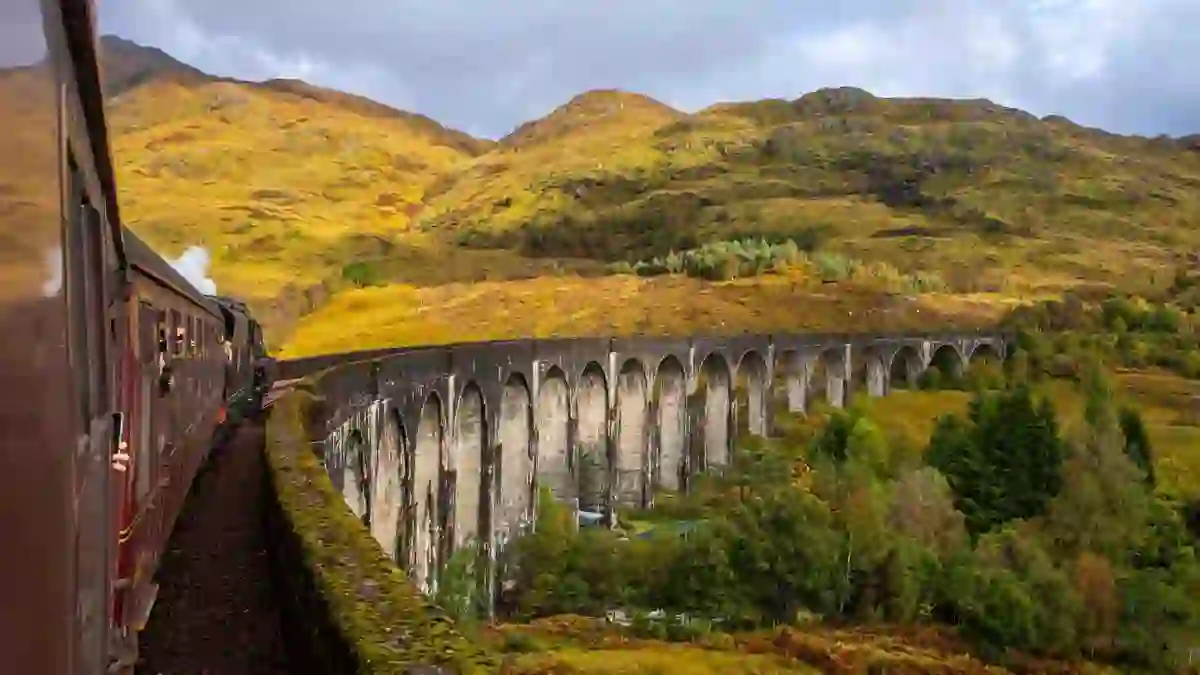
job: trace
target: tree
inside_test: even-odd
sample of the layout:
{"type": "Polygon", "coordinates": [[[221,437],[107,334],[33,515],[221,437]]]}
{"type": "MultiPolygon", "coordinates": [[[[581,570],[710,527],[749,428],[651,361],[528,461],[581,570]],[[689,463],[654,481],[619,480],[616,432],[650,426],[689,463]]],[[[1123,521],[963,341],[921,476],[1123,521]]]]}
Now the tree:
{"type": "Polygon", "coordinates": [[[1156,484],[1156,479],[1153,462],[1153,451],[1141,416],[1136,409],[1125,407],[1120,411],[1119,423],[1124,439],[1124,452],[1145,474],[1147,483],[1152,489],[1156,484]]]}
{"type": "Polygon", "coordinates": [[[858,416],[857,410],[849,412],[841,410],[833,410],[827,423],[812,444],[812,455],[829,459],[839,464],[846,461],[850,435],[858,416]]]}
{"type": "Polygon", "coordinates": [[[1032,517],[1041,514],[1062,485],[1063,446],[1059,438],[1056,416],[1048,401],[1035,405],[1029,387],[1020,385],[994,394],[979,392],[971,402],[966,420],[953,416],[942,416],[936,425],[927,453],[929,463],[946,477],[956,496],[955,505],[965,516],[968,530],[975,536],[1012,520],[1032,517]]]}
{"type": "Polygon", "coordinates": [[[925,467],[905,474],[897,481],[892,492],[887,524],[898,534],[942,555],[946,555],[961,548],[967,541],[963,515],[953,507],[954,494],[944,476],[932,467],[925,467]]]}

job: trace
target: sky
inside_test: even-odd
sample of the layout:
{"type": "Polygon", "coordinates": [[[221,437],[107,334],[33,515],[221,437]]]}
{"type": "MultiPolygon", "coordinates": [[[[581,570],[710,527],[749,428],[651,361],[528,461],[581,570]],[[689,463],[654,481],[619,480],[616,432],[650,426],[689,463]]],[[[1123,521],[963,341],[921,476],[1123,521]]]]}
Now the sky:
{"type": "Polygon", "coordinates": [[[398,108],[423,113],[447,125],[482,137],[497,138],[589,89],[617,88],[642,93],[689,112],[719,101],[795,97],[825,86],[858,86],[880,96],[935,96],[989,99],[1039,115],[1062,114],[1079,123],[1122,133],[1183,135],[1200,131],[1200,0],[630,0],[99,0],[101,31],[153,46],[211,74],[255,80],[286,76],[365,96],[398,108]]]}

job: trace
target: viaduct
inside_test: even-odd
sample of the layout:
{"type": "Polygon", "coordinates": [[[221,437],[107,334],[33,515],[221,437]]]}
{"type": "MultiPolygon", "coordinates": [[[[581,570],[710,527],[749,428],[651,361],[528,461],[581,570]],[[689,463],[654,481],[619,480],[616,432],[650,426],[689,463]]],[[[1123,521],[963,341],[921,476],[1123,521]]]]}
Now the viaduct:
{"type": "Polygon", "coordinates": [[[436,591],[437,571],[451,553],[472,541],[482,545],[494,569],[498,550],[533,521],[537,491],[548,488],[556,499],[607,515],[614,506],[647,506],[658,492],[685,490],[692,475],[728,462],[737,431],[769,436],[775,406],[802,413],[817,396],[840,408],[854,395],[884,396],[896,381],[912,383],[931,365],[959,372],[975,358],[1004,358],[1008,341],[1002,334],[977,332],[912,335],[821,334],[670,338],[643,337],[504,341],[362,352],[281,362],[280,380],[321,373],[316,386],[324,400],[325,432],[321,452],[332,482],[382,547],[426,593],[436,591]]]}

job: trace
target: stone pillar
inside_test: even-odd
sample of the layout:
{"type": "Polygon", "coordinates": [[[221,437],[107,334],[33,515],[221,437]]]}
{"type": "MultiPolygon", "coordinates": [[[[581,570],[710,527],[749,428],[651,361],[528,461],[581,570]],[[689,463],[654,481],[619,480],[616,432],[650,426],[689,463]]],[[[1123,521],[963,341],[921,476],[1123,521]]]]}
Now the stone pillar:
{"type": "Polygon", "coordinates": [[[806,407],[807,379],[806,375],[807,365],[799,354],[793,353],[791,361],[785,370],[785,383],[787,399],[788,411],[794,413],[804,413],[806,407]]]}
{"type": "Polygon", "coordinates": [[[905,365],[905,371],[909,388],[916,388],[928,364],[929,359],[919,355],[915,358],[907,358],[905,365]]]}
{"type": "Polygon", "coordinates": [[[867,354],[867,381],[868,395],[872,397],[880,397],[885,396],[890,388],[889,383],[889,373],[884,364],[882,356],[878,353],[872,351],[867,354]]]}
{"type": "Polygon", "coordinates": [[[660,483],[662,421],[660,411],[660,401],[654,393],[658,383],[654,383],[650,388],[647,409],[647,441],[643,480],[644,502],[648,508],[654,505],[654,497],[660,483]]]}
{"type": "Polygon", "coordinates": [[[851,364],[848,344],[835,358],[828,360],[825,365],[826,377],[826,391],[827,403],[836,408],[844,408],[848,397],[848,385],[850,381],[851,364]]]}
{"type": "Polygon", "coordinates": [[[579,420],[574,406],[569,403],[568,407],[567,450],[567,462],[570,479],[575,487],[571,492],[569,505],[575,515],[572,523],[578,528],[578,513],[580,506],[580,497],[578,489],[579,481],[578,471],[579,467],[578,439],[579,435],[579,420]]]}
{"type": "Polygon", "coordinates": [[[762,437],[767,436],[768,426],[767,397],[767,374],[763,372],[750,372],[747,378],[748,430],[751,434],[762,437]]]}

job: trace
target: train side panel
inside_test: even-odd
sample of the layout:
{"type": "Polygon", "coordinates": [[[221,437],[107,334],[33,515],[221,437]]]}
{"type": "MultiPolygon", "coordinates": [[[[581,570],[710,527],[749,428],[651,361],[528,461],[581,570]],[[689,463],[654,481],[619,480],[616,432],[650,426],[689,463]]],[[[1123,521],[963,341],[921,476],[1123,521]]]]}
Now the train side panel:
{"type": "Polygon", "coordinates": [[[58,674],[103,672],[107,664],[113,547],[112,490],[119,420],[112,386],[116,335],[109,318],[120,303],[120,239],[116,228],[106,144],[100,142],[103,119],[97,112],[99,82],[94,61],[91,8],[86,2],[6,1],[0,41],[5,47],[0,64],[0,153],[5,159],[0,170],[0,319],[5,344],[0,361],[0,425],[6,432],[0,455],[0,520],[5,526],[5,550],[0,559],[0,642],[6,668],[19,672],[58,674]]]}
{"type": "Polygon", "coordinates": [[[135,271],[129,301],[131,322],[127,331],[136,340],[133,351],[135,366],[127,370],[127,389],[132,392],[129,443],[133,466],[124,497],[119,586],[124,590],[117,620],[133,632],[143,629],[158,589],[153,580],[162,554],[196,472],[208,453],[220,417],[225,355],[220,347],[221,321],[213,308],[198,305],[193,298],[177,293],[149,276],[135,271]]]}

